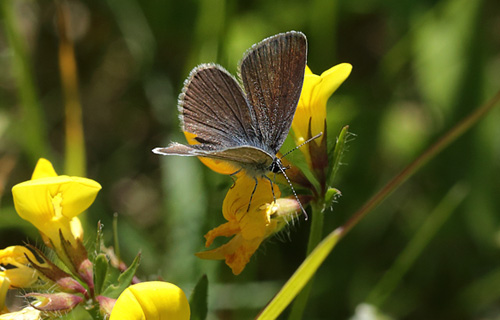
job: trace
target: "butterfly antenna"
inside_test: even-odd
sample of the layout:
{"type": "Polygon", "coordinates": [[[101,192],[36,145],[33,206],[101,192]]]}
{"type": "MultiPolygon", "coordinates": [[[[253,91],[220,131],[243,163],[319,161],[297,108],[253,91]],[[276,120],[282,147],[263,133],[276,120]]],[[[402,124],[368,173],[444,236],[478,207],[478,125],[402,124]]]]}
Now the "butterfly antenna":
{"type": "Polygon", "coordinates": [[[324,134],[321,132],[307,140],[301,144],[290,150],[280,157],[280,159],[284,158],[285,157],[292,152],[300,148],[306,144],[322,136],[324,134]]]}
{"type": "Polygon", "coordinates": [[[286,174],[284,169],[282,165],[280,164],[279,163],[278,167],[286,179],[291,188],[292,191],[303,213],[306,221],[307,219],[308,221],[308,215],[301,203],[295,190],[290,180],[286,174]]]}

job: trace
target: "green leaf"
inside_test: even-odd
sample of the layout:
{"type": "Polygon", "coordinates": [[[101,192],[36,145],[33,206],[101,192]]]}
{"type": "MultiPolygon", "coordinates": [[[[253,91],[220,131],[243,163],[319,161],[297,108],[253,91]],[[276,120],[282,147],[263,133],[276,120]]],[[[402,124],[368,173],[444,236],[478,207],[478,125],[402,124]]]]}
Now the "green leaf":
{"type": "Polygon", "coordinates": [[[100,295],[101,292],[105,281],[108,269],[109,264],[105,254],[101,253],[96,256],[94,263],[94,288],[96,295],[100,295]]]}
{"type": "Polygon", "coordinates": [[[261,313],[257,317],[258,320],[276,319],[291,302],[314,275],[319,267],[321,265],[337,243],[341,235],[342,229],[338,229],[331,232],[313,251],[303,262],[292,276],[285,284],[278,293],[261,313]]]}
{"type": "Polygon", "coordinates": [[[330,165],[328,174],[327,175],[327,186],[332,186],[336,175],[341,163],[342,158],[345,150],[346,150],[346,146],[347,138],[349,134],[348,130],[349,126],[344,126],[341,131],[337,139],[333,152],[328,152],[331,157],[329,160],[330,165]]]}
{"type": "Polygon", "coordinates": [[[122,273],[120,275],[117,280],[117,283],[109,286],[102,294],[107,297],[114,298],[116,299],[130,284],[133,278],[140,263],[141,257],[140,252],[136,257],[132,263],[129,268],[128,268],[122,273]]]}
{"type": "Polygon", "coordinates": [[[207,300],[208,292],[208,279],[206,275],[203,275],[198,282],[195,287],[190,297],[189,302],[191,310],[191,320],[202,320],[206,319],[207,314],[208,310],[207,304],[208,304],[207,300]]]}

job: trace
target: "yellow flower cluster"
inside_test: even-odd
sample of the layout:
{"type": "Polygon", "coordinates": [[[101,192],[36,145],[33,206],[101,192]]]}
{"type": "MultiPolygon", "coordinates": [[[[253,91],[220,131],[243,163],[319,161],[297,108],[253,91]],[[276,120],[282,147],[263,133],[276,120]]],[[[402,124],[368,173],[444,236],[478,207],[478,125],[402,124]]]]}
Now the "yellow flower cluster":
{"type": "MultiPolygon", "coordinates": [[[[205,235],[207,248],[211,245],[214,239],[219,236],[233,237],[229,242],[215,249],[195,254],[202,259],[224,260],[236,275],[241,273],[254,253],[265,239],[279,231],[301,209],[296,199],[280,198],[281,193],[278,187],[274,185],[274,190],[277,200],[274,204],[268,179],[260,179],[248,210],[249,196],[255,185],[254,179],[240,172],[237,176],[234,186],[228,191],[224,201],[222,212],[227,222],[211,230],[205,235]]],[[[327,100],[349,75],[353,66],[349,64],[344,63],[333,67],[320,75],[314,75],[307,66],[305,73],[304,82],[300,98],[292,125],[296,144],[299,145],[319,133],[325,132],[327,100]]],[[[326,157],[326,137],[322,136],[311,143],[324,147],[323,149],[313,148],[306,145],[300,148],[304,155],[310,168],[314,170],[324,164],[319,163],[326,157]]],[[[227,162],[200,157],[201,161],[212,170],[222,174],[231,174],[239,170],[227,162]]],[[[288,175],[292,182],[304,186],[312,186],[301,172],[292,166],[288,175]]],[[[188,143],[193,144],[198,143],[192,134],[185,132],[188,143]]],[[[287,166],[288,162],[284,159],[283,165],[287,166]]]]}
{"type": "Polygon", "coordinates": [[[33,286],[37,282],[39,275],[35,270],[29,267],[28,258],[34,259],[33,255],[27,248],[20,246],[11,246],[0,251],[0,319],[39,319],[39,311],[29,307],[28,310],[19,311],[23,314],[24,318],[21,318],[19,312],[10,313],[5,304],[5,299],[9,288],[25,288],[33,286]],[[9,266],[9,268],[4,268],[4,266],[9,266]]]}
{"type": "MultiPolygon", "coordinates": [[[[19,216],[33,224],[40,232],[46,245],[53,248],[69,269],[87,284],[90,293],[77,281],[45,258],[35,257],[34,253],[24,246],[13,246],[0,250],[0,320],[20,319],[31,320],[43,319],[45,311],[55,310],[62,312],[69,311],[93,295],[92,263],[86,259],[86,252],[82,245],[83,231],[78,215],[87,209],[93,202],[101,186],[96,182],[90,179],[57,175],[51,163],[45,159],[39,159],[31,180],[13,186],[14,203],[19,216]],[[4,302],[9,288],[35,288],[43,283],[51,283],[51,287],[58,287],[64,291],[52,293],[29,293],[25,296],[34,299],[29,306],[11,313],[4,302]]],[[[132,285],[125,289],[117,300],[101,296],[95,297],[105,318],[138,320],[149,319],[190,319],[190,309],[186,296],[180,288],[168,282],[152,281],[132,285]]],[[[37,254],[43,254],[32,246],[37,254]]]]}
{"type": "MultiPolygon", "coordinates": [[[[12,190],[15,208],[20,217],[28,221],[38,229],[46,245],[54,249],[60,258],[66,262],[71,262],[62,245],[61,238],[69,242],[72,246],[77,247],[77,241],[81,241],[83,237],[83,229],[77,216],[88,208],[92,203],[101,187],[98,183],[90,179],[57,175],[51,163],[45,159],[40,159],[37,164],[32,176],[31,180],[15,185],[12,190]]],[[[9,288],[32,288],[37,286],[37,281],[41,279],[45,281],[56,281],[55,273],[52,280],[38,270],[51,270],[51,265],[40,262],[28,248],[21,246],[11,246],[0,251],[0,319],[40,319],[40,311],[29,307],[17,312],[10,312],[5,305],[5,297],[9,288]]]]}

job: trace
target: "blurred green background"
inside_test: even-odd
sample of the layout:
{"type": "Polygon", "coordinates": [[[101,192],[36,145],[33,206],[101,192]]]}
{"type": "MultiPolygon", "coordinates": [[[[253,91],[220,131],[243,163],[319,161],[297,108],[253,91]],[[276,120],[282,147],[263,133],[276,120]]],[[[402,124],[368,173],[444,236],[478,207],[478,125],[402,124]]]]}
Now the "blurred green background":
{"type": "MultiPolygon", "coordinates": [[[[234,277],[222,261],[201,261],[192,254],[203,249],[205,232],[223,222],[220,207],[232,180],[207,170],[197,159],[155,156],[150,149],[184,139],[178,127],[177,97],[190,70],[199,63],[217,62],[233,73],[246,48],[268,36],[290,30],[304,31],[309,41],[308,64],[316,75],[341,62],[351,63],[354,71],[329,101],[328,128],[331,142],[344,124],[356,135],[349,144],[336,185],[343,195],[326,215],[325,234],[344,222],[378,189],[455,123],[492,96],[500,88],[500,0],[384,1],[379,0],[245,1],[201,0],[170,1],[102,0],[56,2],[50,1],[2,0],[0,47],[0,247],[28,242],[41,243],[35,229],[20,219],[13,210],[11,186],[29,179],[38,157],[47,157],[61,175],[72,165],[65,161],[65,122],[64,99],[58,60],[57,4],[68,6],[68,38],[74,42],[86,153],[86,175],[104,186],[86,217],[88,243],[92,243],[96,222],[102,220],[110,246],[112,214],[118,212],[121,249],[124,260],[130,263],[139,250],[144,254],[139,276],[143,279],[163,278],[180,285],[188,294],[203,272],[209,275],[210,319],[252,319],[285,282],[304,259],[309,223],[302,220],[262,246],[241,275],[234,277]]],[[[432,161],[372,213],[337,246],[318,272],[304,319],[347,319],[367,313],[360,305],[369,300],[385,314],[396,319],[500,319],[500,108],[496,108],[487,118],[432,161]],[[398,261],[402,262],[389,282],[378,283],[386,272],[398,261]]]]}

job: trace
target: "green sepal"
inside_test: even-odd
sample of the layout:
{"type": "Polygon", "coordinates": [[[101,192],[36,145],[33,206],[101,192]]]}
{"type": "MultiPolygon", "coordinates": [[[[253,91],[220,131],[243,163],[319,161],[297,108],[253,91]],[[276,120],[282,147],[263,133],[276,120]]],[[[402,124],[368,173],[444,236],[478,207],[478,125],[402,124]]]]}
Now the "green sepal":
{"type": "Polygon", "coordinates": [[[100,295],[107,275],[109,263],[107,258],[105,254],[101,253],[96,256],[94,263],[94,287],[95,293],[96,295],[100,295]]]}
{"type": "Polygon", "coordinates": [[[342,163],[341,162],[345,149],[346,151],[346,146],[347,138],[350,134],[348,131],[349,126],[347,125],[342,128],[342,129],[337,139],[333,152],[329,152],[329,160],[330,166],[327,175],[327,185],[328,187],[332,186],[336,175],[339,168],[342,163]]]}
{"type": "Polygon", "coordinates": [[[333,201],[335,201],[341,194],[340,190],[339,190],[335,188],[329,187],[326,192],[325,197],[325,207],[328,207],[332,205],[333,201]]]}
{"type": "Polygon", "coordinates": [[[122,273],[120,275],[117,280],[117,284],[113,284],[106,288],[102,294],[107,297],[114,298],[116,299],[131,283],[138,267],[140,263],[141,254],[139,253],[134,260],[130,266],[122,273]]]}
{"type": "Polygon", "coordinates": [[[95,248],[95,252],[98,254],[102,252],[102,248],[104,247],[104,242],[103,237],[104,239],[103,224],[99,221],[98,220],[96,236],[95,248]]]}
{"type": "Polygon", "coordinates": [[[196,285],[191,294],[189,301],[190,306],[191,310],[191,320],[202,320],[206,319],[208,310],[208,279],[206,275],[203,275],[199,280],[196,285]]]}

